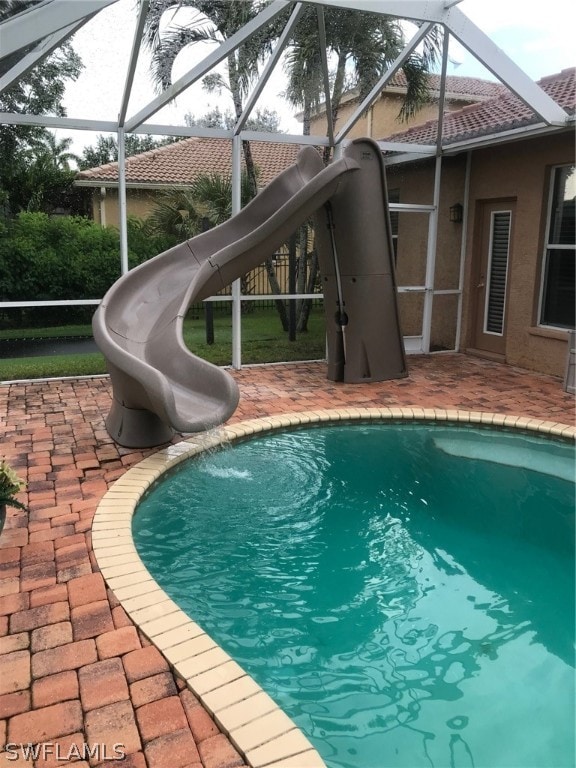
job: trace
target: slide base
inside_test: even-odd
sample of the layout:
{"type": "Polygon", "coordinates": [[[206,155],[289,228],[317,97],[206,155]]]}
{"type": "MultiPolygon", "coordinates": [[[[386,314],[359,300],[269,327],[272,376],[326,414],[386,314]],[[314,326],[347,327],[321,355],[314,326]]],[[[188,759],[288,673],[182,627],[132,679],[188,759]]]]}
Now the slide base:
{"type": "Polygon", "coordinates": [[[106,427],[113,440],[123,447],[134,448],[147,448],[170,442],[174,434],[172,428],[160,420],[158,416],[148,410],[128,408],[113,398],[112,406],[106,421],[106,427]]]}

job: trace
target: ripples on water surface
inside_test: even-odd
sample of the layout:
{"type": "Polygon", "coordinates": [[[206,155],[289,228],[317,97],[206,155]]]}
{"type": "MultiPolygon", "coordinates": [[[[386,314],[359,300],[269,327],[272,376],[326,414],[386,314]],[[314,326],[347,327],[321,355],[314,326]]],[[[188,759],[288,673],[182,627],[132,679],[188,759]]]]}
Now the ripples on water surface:
{"type": "Polygon", "coordinates": [[[574,448],[527,437],[430,425],[328,426],[270,435],[188,462],[147,496],[134,519],[135,540],[141,556],[161,586],[233,656],[304,730],[330,766],[362,768],[469,768],[557,768],[574,765],[574,484],[565,478],[574,461],[574,448]],[[524,468],[540,464],[549,468],[543,473],[524,468]]]}

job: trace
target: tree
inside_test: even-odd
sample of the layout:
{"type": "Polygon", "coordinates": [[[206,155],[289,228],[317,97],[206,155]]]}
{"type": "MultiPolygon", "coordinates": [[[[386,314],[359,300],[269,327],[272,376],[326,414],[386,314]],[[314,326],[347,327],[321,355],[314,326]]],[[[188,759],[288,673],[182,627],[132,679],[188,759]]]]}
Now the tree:
{"type": "MultiPolygon", "coordinates": [[[[176,188],[168,189],[162,193],[145,224],[145,230],[155,237],[168,236],[176,244],[227,221],[232,216],[232,179],[230,175],[222,175],[215,173],[205,173],[197,176],[187,189],[176,188]]],[[[242,172],[241,181],[241,200],[244,207],[252,197],[251,187],[246,172],[242,172]]],[[[246,278],[242,277],[242,293],[246,292],[247,286],[246,278]]]]}
{"type": "MultiPolygon", "coordinates": [[[[78,160],[79,168],[83,170],[118,161],[118,142],[115,136],[105,136],[101,134],[97,138],[96,144],[83,149],[82,157],[78,160]]],[[[125,153],[129,156],[152,150],[173,143],[179,139],[172,137],[163,137],[159,139],[148,135],[126,134],[125,139],[125,153]]]]}
{"type": "MultiPolygon", "coordinates": [[[[215,107],[197,119],[192,113],[187,113],[184,118],[187,126],[198,126],[211,128],[232,129],[236,123],[236,119],[230,110],[221,111],[219,107],[215,107]]],[[[245,125],[245,130],[275,133],[281,133],[280,124],[280,117],[276,111],[266,108],[257,108],[253,117],[248,118],[245,125]]]]}
{"type": "MultiPolygon", "coordinates": [[[[152,0],[145,24],[145,39],[152,52],[152,73],[158,89],[168,88],[172,81],[172,67],[178,53],[188,45],[203,43],[220,43],[230,37],[256,16],[268,4],[267,0],[179,0],[152,0]],[[191,21],[184,26],[172,24],[160,34],[161,21],[164,14],[170,8],[177,10],[190,7],[195,13],[191,21]]],[[[259,73],[259,65],[271,51],[272,43],[277,35],[278,28],[272,24],[268,29],[261,29],[237,49],[229,54],[226,60],[227,80],[219,74],[208,75],[203,82],[208,90],[226,89],[230,95],[236,120],[243,114],[243,104],[250,85],[259,73]]],[[[251,190],[251,197],[257,194],[257,176],[249,142],[243,141],[243,150],[247,175],[251,190]]],[[[276,294],[281,293],[271,257],[266,261],[271,290],[276,294]]],[[[287,316],[281,312],[282,327],[287,327],[287,316]]]]}
{"type": "MultiPolygon", "coordinates": [[[[230,175],[221,175],[214,172],[197,175],[188,189],[172,188],[163,192],[146,222],[146,229],[154,235],[167,235],[172,237],[175,244],[198,234],[208,227],[214,227],[228,220],[232,214],[232,180],[230,175]]],[[[246,173],[242,173],[241,196],[243,206],[251,199],[251,191],[246,173]]]]}
{"type": "MultiPolygon", "coordinates": [[[[172,67],[177,55],[188,45],[202,43],[220,43],[230,37],[256,16],[267,4],[268,0],[167,0],[152,0],[145,24],[145,40],[152,52],[152,75],[158,89],[168,88],[172,81],[172,67]],[[185,26],[171,24],[160,34],[162,16],[170,9],[177,10],[188,8],[194,11],[193,19],[185,26]]],[[[256,33],[239,48],[229,54],[226,60],[227,80],[218,74],[208,75],[203,81],[207,90],[227,89],[233,102],[233,113],[237,120],[242,115],[244,98],[251,84],[258,74],[259,65],[270,51],[276,33],[263,29],[256,33]]],[[[243,141],[243,150],[248,177],[252,187],[253,195],[257,192],[256,174],[249,143],[243,141]]]]}
{"type": "Polygon", "coordinates": [[[71,160],[76,166],[79,162],[80,158],[74,153],[69,151],[72,143],[72,138],[66,137],[58,140],[53,132],[48,131],[42,137],[39,142],[34,142],[33,149],[38,155],[43,155],[47,156],[55,167],[61,170],[67,171],[71,171],[71,160]]]}
{"type": "Polygon", "coordinates": [[[72,188],[75,172],[68,169],[59,168],[50,153],[45,151],[32,156],[32,160],[27,167],[25,176],[22,180],[23,185],[19,192],[19,196],[21,200],[21,209],[31,212],[38,212],[51,213],[58,208],[69,209],[68,198],[72,188]]]}
{"type": "MultiPolygon", "coordinates": [[[[324,18],[329,61],[335,62],[335,68],[330,74],[331,91],[330,98],[332,122],[335,126],[345,90],[357,88],[361,102],[405,46],[404,32],[398,20],[379,14],[335,8],[326,8],[324,18]]],[[[288,86],[285,94],[290,103],[303,110],[303,134],[310,135],[311,115],[325,96],[318,35],[317,13],[315,7],[308,7],[296,29],[287,53],[285,66],[288,77],[288,86]]],[[[435,30],[426,39],[421,53],[412,53],[403,68],[408,84],[407,94],[400,115],[405,118],[413,114],[425,101],[428,94],[427,75],[438,54],[439,33],[435,30]]],[[[317,261],[314,250],[308,254],[308,243],[312,241],[307,225],[300,229],[297,292],[311,292],[316,279],[317,261]]],[[[298,307],[298,331],[306,328],[311,302],[304,299],[298,307]]],[[[327,146],[324,151],[325,163],[329,160],[331,149],[327,146]]]]}
{"type": "MultiPolygon", "coordinates": [[[[331,89],[330,98],[333,124],[336,124],[344,93],[353,88],[357,88],[360,101],[364,99],[405,46],[405,36],[401,25],[397,19],[374,13],[336,8],[325,8],[325,27],[329,60],[335,62],[335,68],[330,74],[331,89]]],[[[286,58],[286,70],[289,80],[286,96],[292,105],[304,110],[304,134],[310,134],[310,114],[320,103],[323,97],[324,83],[320,63],[316,15],[316,10],[311,6],[305,11],[292,39],[286,58]]],[[[414,114],[424,103],[428,95],[428,73],[437,60],[442,35],[435,27],[424,40],[421,52],[413,52],[402,67],[407,81],[407,93],[399,117],[406,119],[414,114]]]]}
{"type": "MultiPolygon", "coordinates": [[[[0,112],[38,115],[51,114],[62,116],[66,114],[62,102],[67,80],[77,80],[82,68],[81,60],[69,43],[65,43],[32,70],[0,94],[0,112]]],[[[36,183],[40,167],[34,160],[36,150],[43,145],[48,147],[53,136],[47,129],[36,126],[14,125],[2,125],[0,129],[0,208],[6,216],[12,216],[20,210],[27,210],[30,198],[26,191],[30,188],[29,174],[31,165],[36,165],[36,183]]],[[[0,4],[0,22],[36,4],[36,0],[10,0],[0,4]]],[[[28,50],[23,50],[0,60],[0,76],[6,73],[28,50]]],[[[43,163],[49,169],[52,176],[50,164],[43,163]]],[[[44,149],[39,153],[44,156],[44,149]]]]}

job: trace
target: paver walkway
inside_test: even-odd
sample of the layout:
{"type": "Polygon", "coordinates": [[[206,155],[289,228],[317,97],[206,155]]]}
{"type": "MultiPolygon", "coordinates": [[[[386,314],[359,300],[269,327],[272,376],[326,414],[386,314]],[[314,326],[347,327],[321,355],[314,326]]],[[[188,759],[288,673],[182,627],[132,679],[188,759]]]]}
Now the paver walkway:
{"type": "MultiPolygon", "coordinates": [[[[110,758],[126,753],[123,768],[230,768],[246,764],[184,684],[176,678],[159,652],[138,632],[104,582],[92,555],[90,530],[95,509],[106,490],[121,474],[154,450],[138,451],[120,448],[111,441],[103,425],[112,398],[108,378],[8,384],[0,387],[1,454],[29,484],[20,498],[29,505],[29,514],[10,509],[5,529],[0,536],[0,744],[7,748],[0,755],[0,767],[22,765],[49,768],[60,758],[70,758],[77,767],[111,765],[110,758]],[[41,743],[45,745],[34,761],[14,760],[13,744],[41,743]]],[[[574,397],[563,392],[560,380],[461,355],[409,357],[409,378],[376,384],[350,385],[327,382],[324,364],[314,363],[245,368],[234,374],[242,392],[239,408],[231,421],[317,408],[401,406],[489,411],[574,424],[574,397]]]]}

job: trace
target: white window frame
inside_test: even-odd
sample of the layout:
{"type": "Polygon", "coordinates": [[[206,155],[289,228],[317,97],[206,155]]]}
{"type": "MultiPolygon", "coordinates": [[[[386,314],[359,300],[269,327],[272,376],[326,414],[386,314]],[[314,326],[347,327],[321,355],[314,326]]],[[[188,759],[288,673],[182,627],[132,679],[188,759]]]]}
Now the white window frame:
{"type": "Polygon", "coordinates": [[[568,250],[573,251],[576,260],[576,244],[551,244],[549,240],[552,217],[552,210],[554,195],[554,190],[556,179],[558,172],[565,168],[575,168],[575,163],[566,163],[552,167],[548,185],[548,200],[545,233],[545,238],[542,255],[540,276],[539,297],[537,315],[537,327],[545,329],[550,329],[562,331],[567,331],[572,330],[565,326],[561,326],[548,324],[542,322],[542,318],[544,309],[544,296],[546,284],[546,278],[548,263],[548,252],[553,249],[556,250],[568,250]]]}

